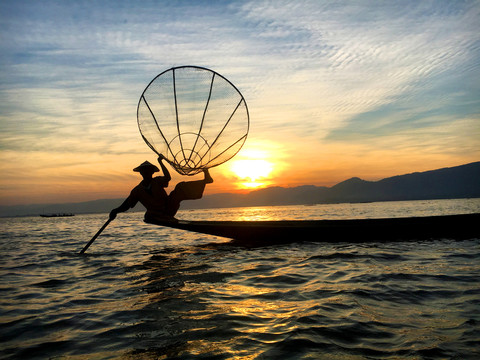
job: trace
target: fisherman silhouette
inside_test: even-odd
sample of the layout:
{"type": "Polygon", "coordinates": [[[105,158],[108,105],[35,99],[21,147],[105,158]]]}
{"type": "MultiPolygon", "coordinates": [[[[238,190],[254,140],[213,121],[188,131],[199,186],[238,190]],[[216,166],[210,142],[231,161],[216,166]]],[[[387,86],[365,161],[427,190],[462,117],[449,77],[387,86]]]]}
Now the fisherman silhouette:
{"type": "Polygon", "coordinates": [[[118,207],[113,209],[110,213],[110,219],[113,220],[119,212],[124,212],[133,207],[139,202],[146,208],[145,220],[175,220],[174,217],[178,210],[182,201],[187,200],[200,199],[203,195],[205,185],[214,182],[207,169],[203,169],[205,179],[178,183],[168,196],[165,190],[171,179],[170,173],[163,163],[164,156],[160,155],[158,160],[164,176],[159,176],[153,177],[154,172],[159,172],[158,167],[146,161],[132,170],[136,172],[139,172],[143,179],[131,192],[125,201],[118,207]]]}

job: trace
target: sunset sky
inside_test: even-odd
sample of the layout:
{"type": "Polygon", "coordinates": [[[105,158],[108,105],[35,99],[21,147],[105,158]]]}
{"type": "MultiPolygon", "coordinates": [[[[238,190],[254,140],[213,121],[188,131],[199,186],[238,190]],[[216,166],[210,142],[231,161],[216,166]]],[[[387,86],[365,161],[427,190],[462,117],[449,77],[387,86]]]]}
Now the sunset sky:
{"type": "MultiPolygon", "coordinates": [[[[136,112],[140,95],[154,77],[168,68],[183,65],[195,65],[209,68],[228,78],[242,93],[248,105],[250,116],[250,133],[242,150],[230,161],[210,171],[215,181],[205,193],[245,191],[259,185],[289,187],[307,184],[330,186],[354,176],[373,181],[395,175],[459,165],[480,160],[480,1],[260,1],[43,1],[1,0],[0,7],[0,205],[73,202],[126,196],[141,178],[131,170],[145,160],[156,162],[156,156],[141,138],[137,125],[136,112]]],[[[182,177],[175,175],[172,185],[182,177]]]]}

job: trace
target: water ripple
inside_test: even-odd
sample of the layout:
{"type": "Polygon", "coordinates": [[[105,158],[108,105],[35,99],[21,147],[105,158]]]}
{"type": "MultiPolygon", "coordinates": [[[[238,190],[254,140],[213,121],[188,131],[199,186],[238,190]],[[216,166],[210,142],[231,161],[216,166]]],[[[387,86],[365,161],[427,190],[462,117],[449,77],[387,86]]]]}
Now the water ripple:
{"type": "Polygon", "coordinates": [[[101,226],[105,218],[99,215],[85,215],[49,223],[39,219],[16,219],[8,232],[1,235],[0,248],[5,255],[0,261],[0,327],[1,341],[0,356],[5,359],[84,358],[109,359],[368,359],[390,358],[421,359],[475,359],[479,357],[480,327],[480,239],[457,242],[446,240],[390,244],[329,244],[307,243],[249,249],[217,244],[226,241],[201,235],[152,228],[142,223],[138,214],[124,214],[122,226],[107,228],[86,256],[77,255],[85,243],[85,233],[101,226]]]}

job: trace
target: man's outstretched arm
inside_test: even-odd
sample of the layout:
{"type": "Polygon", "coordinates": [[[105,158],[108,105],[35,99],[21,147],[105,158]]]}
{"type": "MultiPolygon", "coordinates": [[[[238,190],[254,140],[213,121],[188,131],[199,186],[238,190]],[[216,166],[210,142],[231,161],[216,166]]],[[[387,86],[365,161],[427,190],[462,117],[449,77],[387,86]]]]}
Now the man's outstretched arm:
{"type": "Polygon", "coordinates": [[[158,158],[159,165],[160,165],[164,175],[164,177],[166,181],[170,181],[171,180],[171,176],[168,170],[164,164],[162,160],[166,159],[165,158],[161,153],[158,158]]]}
{"type": "Polygon", "coordinates": [[[137,202],[135,201],[129,196],[119,207],[115,208],[110,212],[109,217],[112,220],[114,220],[119,212],[124,212],[135,206],[137,202]]]}

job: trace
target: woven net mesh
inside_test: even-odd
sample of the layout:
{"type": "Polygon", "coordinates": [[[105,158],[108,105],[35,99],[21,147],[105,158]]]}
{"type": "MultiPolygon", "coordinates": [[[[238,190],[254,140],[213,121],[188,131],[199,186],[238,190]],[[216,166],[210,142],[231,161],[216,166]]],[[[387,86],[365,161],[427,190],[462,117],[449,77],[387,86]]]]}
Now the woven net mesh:
{"type": "Polygon", "coordinates": [[[217,166],[232,158],[242,147],[246,139],[249,129],[249,115],[247,105],[242,95],[236,87],[224,77],[213,71],[205,68],[190,66],[184,66],[169,69],[155,77],[145,89],[139,101],[137,112],[137,119],[140,132],[147,145],[158,155],[162,154],[174,169],[182,175],[193,175],[205,169],[217,166]]]}

